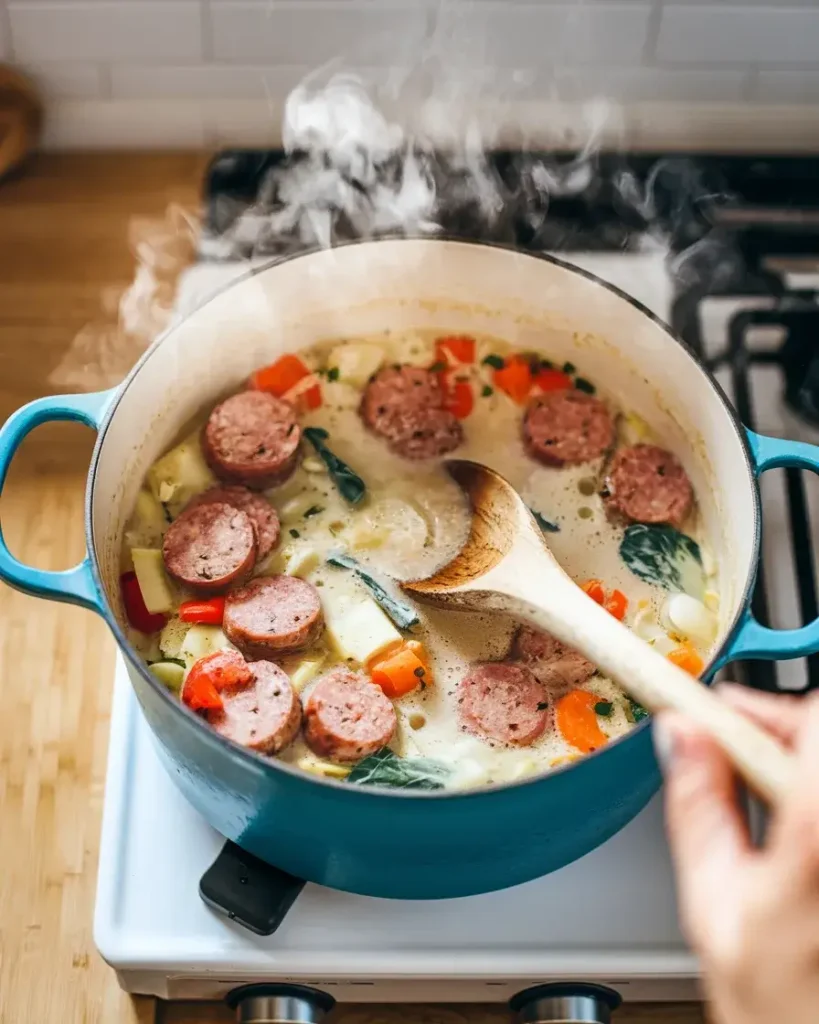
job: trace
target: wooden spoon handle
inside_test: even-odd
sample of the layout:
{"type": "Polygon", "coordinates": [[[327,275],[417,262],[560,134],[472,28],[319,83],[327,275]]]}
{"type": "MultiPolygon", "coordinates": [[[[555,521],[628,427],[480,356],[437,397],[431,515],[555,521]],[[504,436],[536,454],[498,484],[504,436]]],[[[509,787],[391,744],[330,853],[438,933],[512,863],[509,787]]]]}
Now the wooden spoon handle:
{"type": "Polygon", "coordinates": [[[778,804],[788,790],[794,775],[794,758],[769,734],[735,710],[707,687],[661,655],[592,600],[567,578],[565,586],[551,578],[534,587],[531,573],[505,589],[506,610],[540,628],[551,632],[564,642],[578,649],[615,680],[649,710],[676,709],[693,719],[715,739],[749,785],[772,806],[778,804]]]}

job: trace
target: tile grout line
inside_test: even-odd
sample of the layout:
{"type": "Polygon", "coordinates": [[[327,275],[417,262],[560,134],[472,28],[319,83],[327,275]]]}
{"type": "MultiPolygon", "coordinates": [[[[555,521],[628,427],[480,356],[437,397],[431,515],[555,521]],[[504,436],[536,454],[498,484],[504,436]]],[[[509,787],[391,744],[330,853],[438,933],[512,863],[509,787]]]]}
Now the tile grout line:
{"type": "Polygon", "coordinates": [[[214,48],[212,11],[210,0],[200,0],[201,18],[201,37],[202,61],[206,64],[212,62],[214,48]]]}
{"type": "Polygon", "coordinates": [[[657,45],[663,16],[663,5],[662,0],[655,0],[649,13],[647,27],[646,38],[641,57],[641,66],[648,66],[656,62],[657,45]]]}
{"type": "Polygon", "coordinates": [[[6,42],[6,57],[9,63],[14,63],[15,59],[15,52],[10,13],[8,10],[5,0],[0,0],[0,37],[4,38],[6,42]]]}

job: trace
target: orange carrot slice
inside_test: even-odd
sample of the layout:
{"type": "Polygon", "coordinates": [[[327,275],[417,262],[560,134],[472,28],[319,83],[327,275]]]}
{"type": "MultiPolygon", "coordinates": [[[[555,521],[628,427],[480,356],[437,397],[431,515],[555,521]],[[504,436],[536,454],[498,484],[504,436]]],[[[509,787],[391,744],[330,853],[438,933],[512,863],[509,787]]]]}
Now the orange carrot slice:
{"type": "Polygon", "coordinates": [[[698,677],[704,669],[704,664],[703,660],[694,648],[690,644],[684,643],[667,654],[667,659],[693,676],[698,677]]]}
{"type": "Polygon", "coordinates": [[[594,707],[601,699],[596,695],[584,690],[572,690],[558,701],[555,708],[556,724],[561,734],[568,744],[585,753],[591,753],[607,743],[609,738],[600,729],[594,707]]]}
{"type": "Polygon", "coordinates": [[[382,660],[377,660],[370,665],[371,679],[382,689],[386,696],[395,699],[402,697],[419,686],[426,676],[426,666],[416,651],[410,649],[408,643],[382,660]]]}

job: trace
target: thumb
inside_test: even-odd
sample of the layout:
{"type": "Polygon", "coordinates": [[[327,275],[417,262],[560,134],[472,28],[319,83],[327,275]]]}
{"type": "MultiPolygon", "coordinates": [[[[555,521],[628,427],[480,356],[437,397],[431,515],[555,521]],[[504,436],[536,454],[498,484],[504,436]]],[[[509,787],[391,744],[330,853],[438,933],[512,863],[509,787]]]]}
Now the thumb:
{"type": "Polygon", "coordinates": [[[746,824],[738,803],[735,777],[729,762],[715,742],[684,717],[670,712],[664,712],[655,721],[655,742],[666,778],[665,798],[668,835],[677,872],[680,911],[692,941],[696,944],[718,917],[736,883],[743,864],[750,857],[751,847],[746,824]]]}

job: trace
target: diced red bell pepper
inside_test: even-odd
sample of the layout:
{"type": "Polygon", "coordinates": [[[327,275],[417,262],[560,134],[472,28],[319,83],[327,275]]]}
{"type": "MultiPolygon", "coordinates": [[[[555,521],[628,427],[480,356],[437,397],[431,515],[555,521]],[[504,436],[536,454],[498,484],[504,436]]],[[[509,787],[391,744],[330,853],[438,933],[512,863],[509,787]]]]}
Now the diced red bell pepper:
{"type": "Polygon", "coordinates": [[[603,605],[606,599],[605,590],[601,581],[596,579],[590,579],[581,585],[586,594],[590,597],[597,603],[603,605]]]}
{"type": "MultiPolygon", "coordinates": [[[[250,388],[266,391],[281,398],[293,389],[306,377],[313,374],[300,357],[294,354],[286,354],[270,365],[257,370],[250,378],[250,388]]],[[[296,393],[294,403],[311,410],[320,407],[322,400],[321,388],[318,381],[302,391],[296,393]]]]}
{"type": "Polygon", "coordinates": [[[562,371],[550,368],[546,368],[538,371],[534,378],[534,386],[537,391],[544,392],[569,389],[572,385],[572,378],[567,374],[562,371]]]}
{"type": "Polygon", "coordinates": [[[592,579],[582,584],[582,588],[594,601],[602,606],[611,614],[620,621],[624,620],[628,607],[628,599],[624,593],[617,589],[607,592],[600,580],[592,579]]]}
{"type": "Polygon", "coordinates": [[[461,380],[450,374],[442,373],[440,377],[444,396],[443,407],[450,412],[458,419],[464,419],[471,414],[474,404],[474,395],[472,384],[466,380],[461,380]]]}
{"type": "Polygon", "coordinates": [[[493,374],[493,379],[496,387],[504,392],[518,404],[523,404],[529,396],[532,388],[533,378],[530,363],[524,357],[516,355],[506,360],[505,365],[500,369],[496,369],[493,374]]]}
{"type": "Polygon", "coordinates": [[[226,689],[240,688],[248,684],[253,678],[250,668],[242,655],[238,651],[224,650],[215,652],[197,660],[192,667],[184,683],[181,696],[182,701],[193,710],[222,710],[224,705],[219,693],[226,689]]]}
{"type": "Polygon", "coordinates": [[[621,621],[624,619],[628,609],[628,598],[620,590],[616,589],[608,593],[604,605],[605,609],[617,619],[621,621]]]}
{"type": "Polygon", "coordinates": [[[444,336],[435,340],[436,362],[440,362],[450,367],[456,364],[462,364],[475,363],[476,343],[474,338],[467,336],[444,336]]]}
{"type": "Polygon", "coordinates": [[[163,628],[167,621],[166,615],[159,613],[150,613],[146,608],[135,572],[131,571],[123,574],[120,581],[123,602],[127,618],[131,626],[143,633],[150,634],[157,632],[163,628]]]}
{"type": "Polygon", "coordinates": [[[225,597],[215,597],[207,600],[190,600],[181,604],[179,610],[179,617],[184,622],[199,624],[221,625],[223,618],[225,606],[225,597]]]}

